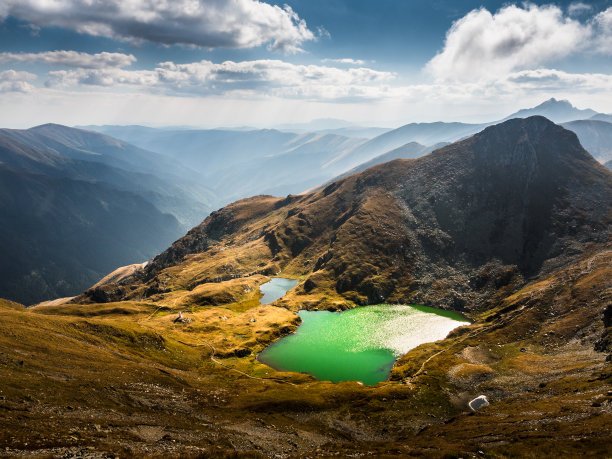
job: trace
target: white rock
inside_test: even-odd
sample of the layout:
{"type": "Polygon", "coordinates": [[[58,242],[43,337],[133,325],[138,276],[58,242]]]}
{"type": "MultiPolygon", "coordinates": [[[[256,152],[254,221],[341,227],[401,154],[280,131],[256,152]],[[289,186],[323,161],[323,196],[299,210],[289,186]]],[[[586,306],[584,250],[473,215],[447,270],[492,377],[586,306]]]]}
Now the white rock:
{"type": "Polygon", "coordinates": [[[489,406],[490,403],[485,395],[480,395],[474,399],[469,402],[469,406],[472,411],[476,411],[484,407],[489,406]]]}

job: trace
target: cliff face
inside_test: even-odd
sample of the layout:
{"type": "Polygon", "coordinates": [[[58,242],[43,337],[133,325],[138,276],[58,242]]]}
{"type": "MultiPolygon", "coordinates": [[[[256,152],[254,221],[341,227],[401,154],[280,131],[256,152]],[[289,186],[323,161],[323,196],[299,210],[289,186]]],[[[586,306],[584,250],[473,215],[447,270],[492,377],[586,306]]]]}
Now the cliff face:
{"type": "Polygon", "coordinates": [[[387,301],[413,302],[457,309],[475,309],[523,284],[529,278],[567,264],[591,247],[608,243],[612,228],[612,174],[594,160],[580,145],[575,134],[541,117],[511,120],[488,128],[471,138],[447,146],[416,160],[395,160],[333,183],[314,194],[286,198],[258,197],[240,201],[212,214],[207,220],[158,256],[146,270],[119,286],[102,286],[111,293],[109,299],[132,298],[163,294],[176,287],[192,289],[200,283],[260,273],[304,276],[292,299],[307,307],[334,308],[387,301]]]}

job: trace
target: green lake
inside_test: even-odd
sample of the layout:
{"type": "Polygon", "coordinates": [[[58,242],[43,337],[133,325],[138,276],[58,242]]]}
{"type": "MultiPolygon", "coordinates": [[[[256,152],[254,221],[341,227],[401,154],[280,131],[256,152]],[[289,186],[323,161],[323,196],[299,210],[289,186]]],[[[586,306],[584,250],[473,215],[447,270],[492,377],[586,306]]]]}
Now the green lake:
{"type": "Polygon", "coordinates": [[[259,300],[262,305],[271,303],[281,298],[290,290],[296,286],[298,282],[297,280],[283,278],[277,277],[279,278],[273,278],[268,282],[261,285],[259,290],[263,293],[263,297],[259,300]]]}
{"type": "Polygon", "coordinates": [[[294,334],[287,336],[272,344],[258,355],[259,361],[277,370],[308,373],[320,380],[326,380],[334,382],[355,380],[370,385],[387,380],[394,362],[402,355],[421,344],[443,339],[456,327],[470,323],[462,314],[421,306],[395,305],[382,304],[356,308],[338,313],[326,311],[299,311],[302,322],[294,334]]]}

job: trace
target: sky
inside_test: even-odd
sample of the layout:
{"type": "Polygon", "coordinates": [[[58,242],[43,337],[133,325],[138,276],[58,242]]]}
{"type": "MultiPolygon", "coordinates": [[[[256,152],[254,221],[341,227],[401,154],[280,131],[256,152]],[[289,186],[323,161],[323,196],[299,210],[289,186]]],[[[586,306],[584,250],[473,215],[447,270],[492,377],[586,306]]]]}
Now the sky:
{"type": "Polygon", "coordinates": [[[449,121],[479,122],[499,119],[519,109],[532,107],[552,97],[569,100],[577,107],[612,113],[612,0],[537,2],[442,0],[287,0],[283,2],[248,0],[0,0],[0,127],[24,128],[48,122],[72,125],[103,124],[132,124],[205,127],[232,126],[270,127],[319,119],[341,119],[358,125],[394,127],[410,122],[449,121]]]}

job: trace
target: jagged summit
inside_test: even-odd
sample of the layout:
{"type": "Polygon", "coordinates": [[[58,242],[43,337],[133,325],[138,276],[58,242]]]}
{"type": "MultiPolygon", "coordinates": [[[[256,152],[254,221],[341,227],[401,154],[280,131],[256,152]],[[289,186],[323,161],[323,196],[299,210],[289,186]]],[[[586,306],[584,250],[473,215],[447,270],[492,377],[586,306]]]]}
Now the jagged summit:
{"type": "Polygon", "coordinates": [[[582,119],[587,119],[597,115],[597,112],[591,109],[579,109],[575,107],[567,100],[559,100],[552,98],[532,108],[520,110],[505,118],[504,120],[515,118],[524,118],[536,115],[544,116],[556,123],[560,123],[582,119]]]}

